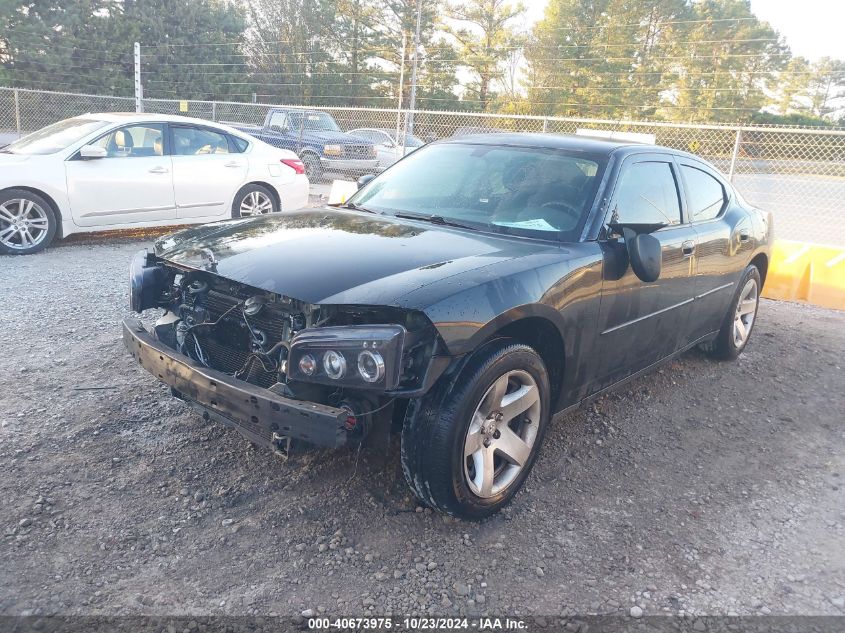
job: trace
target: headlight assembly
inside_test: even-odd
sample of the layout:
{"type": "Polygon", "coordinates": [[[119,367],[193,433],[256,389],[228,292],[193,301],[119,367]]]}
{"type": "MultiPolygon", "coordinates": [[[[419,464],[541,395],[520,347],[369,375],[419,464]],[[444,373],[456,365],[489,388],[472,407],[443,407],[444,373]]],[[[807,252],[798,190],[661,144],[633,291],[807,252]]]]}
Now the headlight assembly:
{"type": "Polygon", "coordinates": [[[341,156],[343,152],[343,149],[341,145],[333,145],[324,145],[324,154],[327,156],[341,156]]]}
{"type": "Polygon", "coordinates": [[[405,329],[398,325],[375,325],[371,326],[345,326],[312,328],[304,330],[295,336],[291,344],[289,367],[291,379],[345,387],[385,391],[394,389],[399,385],[405,329]]]}

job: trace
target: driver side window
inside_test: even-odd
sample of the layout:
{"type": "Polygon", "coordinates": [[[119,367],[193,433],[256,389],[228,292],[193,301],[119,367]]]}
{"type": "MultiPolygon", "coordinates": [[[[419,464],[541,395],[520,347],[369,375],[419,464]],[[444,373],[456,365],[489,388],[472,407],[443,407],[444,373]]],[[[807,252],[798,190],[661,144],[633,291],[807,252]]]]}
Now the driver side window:
{"type": "Polygon", "coordinates": [[[105,149],[109,158],[153,157],[163,155],[163,126],[159,124],[142,124],[123,127],[113,131],[97,140],[94,144],[105,149]]]}
{"type": "Polygon", "coordinates": [[[681,223],[681,214],[678,189],[672,167],[668,162],[637,162],[624,169],[617,190],[614,210],[620,222],[631,224],[660,224],[676,225],[681,223]]]}
{"type": "Polygon", "coordinates": [[[286,131],[288,127],[287,118],[287,114],[283,112],[276,112],[271,115],[270,122],[270,129],[280,132],[286,131]]]}

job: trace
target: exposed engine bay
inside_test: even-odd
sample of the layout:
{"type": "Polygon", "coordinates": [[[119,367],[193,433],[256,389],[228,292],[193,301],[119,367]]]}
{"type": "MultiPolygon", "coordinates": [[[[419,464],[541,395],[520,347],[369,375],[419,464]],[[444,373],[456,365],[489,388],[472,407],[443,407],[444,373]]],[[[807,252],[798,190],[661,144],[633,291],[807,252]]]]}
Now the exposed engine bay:
{"type": "Polygon", "coordinates": [[[389,306],[325,306],[310,304],[228,280],[208,271],[184,269],[150,257],[139,263],[140,274],[132,285],[142,309],[156,306],[165,310],[154,326],[155,337],[169,348],[205,367],[283,396],[340,408],[348,412],[347,430],[351,435],[363,437],[373,425],[373,413],[392,409],[393,402],[422,389],[440,340],[428,318],[418,313],[389,306]]]}

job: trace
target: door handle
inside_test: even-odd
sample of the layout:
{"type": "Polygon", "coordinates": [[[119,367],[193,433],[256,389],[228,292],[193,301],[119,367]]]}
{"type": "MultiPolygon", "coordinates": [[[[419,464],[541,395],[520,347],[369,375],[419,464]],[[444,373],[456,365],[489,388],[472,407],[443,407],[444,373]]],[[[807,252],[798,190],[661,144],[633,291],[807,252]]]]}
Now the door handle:
{"type": "Polygon", "coordinates": [[[149,169],[149,173],[156,174],[164,174],[169,173],[168,169],[164,167],[159,166],[149,169]]]}
{"type": "Polygon", "coordinates": [[[694,254],[695,250],[695,242],[689,240],[682,243],[681,249],[684,257],[686,258],[690,257],[694,254]]]}
{"type": "Polygon", "coordinates": [[[228,168],[236,168],[241,167],[241,163],[234,161],[230,161],[232,162],[225,163],[224,166],[228,168]]]}
{"type": "Polygon", "coordinates": [[[750,233],[746,230],[741,230],[739,233],[739,239],[740,243],[744,243],[748,242],[750,238],[750,233]]]}

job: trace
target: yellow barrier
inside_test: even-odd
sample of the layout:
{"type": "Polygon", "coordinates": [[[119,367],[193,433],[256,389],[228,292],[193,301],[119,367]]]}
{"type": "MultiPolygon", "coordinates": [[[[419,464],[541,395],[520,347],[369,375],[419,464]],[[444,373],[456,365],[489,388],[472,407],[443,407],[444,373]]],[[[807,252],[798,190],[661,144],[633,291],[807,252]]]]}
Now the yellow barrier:
{"type": "Polygon", "coordinates": [[[803,301],[825,307],[845,310],[845,248],[839,247],[823,246],[791,241],[777,240],[774,246],[763,293],[764,297],[775,299],[803,301]]]}

